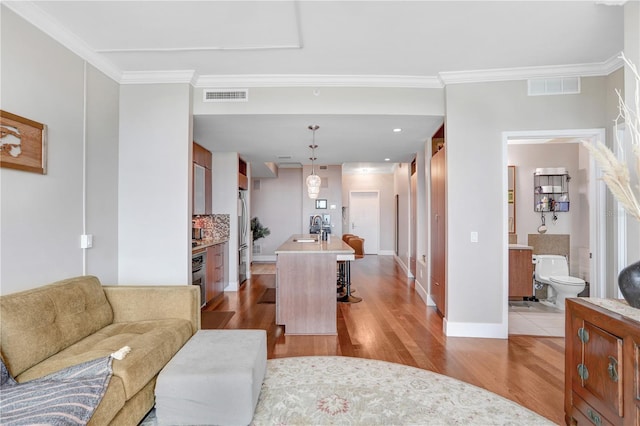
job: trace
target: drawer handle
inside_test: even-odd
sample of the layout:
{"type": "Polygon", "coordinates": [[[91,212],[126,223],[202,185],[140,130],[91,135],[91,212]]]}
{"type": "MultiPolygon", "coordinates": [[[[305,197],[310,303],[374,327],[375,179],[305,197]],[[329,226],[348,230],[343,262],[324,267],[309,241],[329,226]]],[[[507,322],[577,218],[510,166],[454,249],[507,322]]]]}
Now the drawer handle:
{"type": "Polygon", "coordinates": [[[608,356],[609,361],[608,368],[607,368],[610,379],[614,382],[618,382],[618,378],[617,367],[618,363],[616,359],[612,356],[608,356]]]}
{"type": "Polygon", "coordinates": [[[589,334],[587,330],[583,327],[582,327],[578,329],[578,336],[581,342],[583,343],[587,343],[589,340],[589,334]]]}
{"type": "Polygon", "coordinates": [[[577,368],[578,372],[578,376],[584,381],[588,380],[589,374],[588,370],[585,364],[578,364],[577,368]]]}
{"type": "Polygon", "coordinates": [[[587,412],[589,418],[595,425],[600,426],[602,425],[602,421],[600,417],[600,416],[595,413],[590,409],[588,409],[587,412]]]}

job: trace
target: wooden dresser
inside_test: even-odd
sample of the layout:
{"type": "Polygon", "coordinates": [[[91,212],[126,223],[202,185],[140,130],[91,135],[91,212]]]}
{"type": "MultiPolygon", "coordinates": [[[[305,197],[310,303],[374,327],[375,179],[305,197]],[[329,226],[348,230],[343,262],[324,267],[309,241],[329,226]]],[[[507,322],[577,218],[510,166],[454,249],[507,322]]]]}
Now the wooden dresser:
{"type": "Polygon", "coordinates": [[[570,425],[636,425],[640,424],[640,372],[638,366],[640,359],[640,310],[629,307],[624,300],[588,298],[567,299],[566,320],[565,381],[565,422],[570,425]]]}

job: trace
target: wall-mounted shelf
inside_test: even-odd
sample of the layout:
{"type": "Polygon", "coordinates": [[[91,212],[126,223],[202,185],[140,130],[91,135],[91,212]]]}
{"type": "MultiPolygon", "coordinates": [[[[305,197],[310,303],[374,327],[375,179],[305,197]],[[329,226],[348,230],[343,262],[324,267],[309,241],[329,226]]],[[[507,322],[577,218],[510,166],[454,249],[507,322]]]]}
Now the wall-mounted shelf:
{"type": "Polygon", "coordinates": [[[568,212],[570,204],[569,199],[569,182],[571,178],[567,173],[561,174],[538,174],[534,173],[534,211],[539,212],[568,212]]]}

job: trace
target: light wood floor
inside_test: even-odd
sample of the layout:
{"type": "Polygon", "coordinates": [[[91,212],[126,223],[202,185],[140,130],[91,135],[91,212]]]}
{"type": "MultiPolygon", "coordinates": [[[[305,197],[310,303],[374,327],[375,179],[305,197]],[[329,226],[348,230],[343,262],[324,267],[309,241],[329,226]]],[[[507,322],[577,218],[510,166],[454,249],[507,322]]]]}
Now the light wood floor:
{"type": "Polygon", "coordinates": [[[268,342],[268,358],[316,355],[340,355],[376,359],[414,366],[453,377],[497,393],[522,405],[558,424],[564,424],[563,404],[564,364],[564,338],[546,337],[512,336],[507,340],[445,337],[442,331],[442,320],[433,307],[426,307],[414,289],[413,281],[407,278],[391,256],[368,256],[351,264],[352,284],[363,301],[356,304],[338,304],[338,336],[285,336],[281,327],[275,325],[275,304],[256,304],[266,287],[275,287],[275,274],[255,275],[237,292],[226,292],[223,301],[214,309],[237,312],[225,328],[230,329],[258,328],[267,330],[268,342]]]}

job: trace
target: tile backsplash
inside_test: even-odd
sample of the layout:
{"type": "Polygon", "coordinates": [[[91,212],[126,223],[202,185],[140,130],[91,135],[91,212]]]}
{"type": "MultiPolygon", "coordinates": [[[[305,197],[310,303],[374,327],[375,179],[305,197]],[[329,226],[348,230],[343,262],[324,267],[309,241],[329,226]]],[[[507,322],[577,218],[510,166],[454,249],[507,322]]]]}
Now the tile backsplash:
{"type": "Polygon", "coordinates": [[[229,239],[230,233],[230,214],[215,214],[213,215],[203,215],[193,216],[192,223],[192,227],[202,229],[203,239],[212,239],[217,241],[220,240],[229,239]]]}

